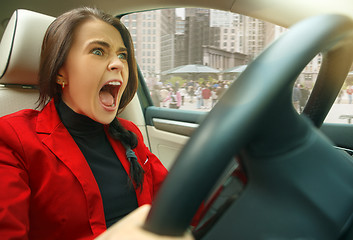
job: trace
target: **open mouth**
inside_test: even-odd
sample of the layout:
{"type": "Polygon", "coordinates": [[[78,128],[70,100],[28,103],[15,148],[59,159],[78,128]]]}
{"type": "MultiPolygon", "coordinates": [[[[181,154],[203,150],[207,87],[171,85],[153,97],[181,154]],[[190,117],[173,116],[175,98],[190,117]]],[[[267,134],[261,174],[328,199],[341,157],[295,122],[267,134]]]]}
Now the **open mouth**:
{"type": "Polygon", "coordinates": [[[101,89],[99,95],[100,100],[103,105],[107,107],[115,107],[116,105],[116,100],[121,83],[118,81],[111,81],[104,85],[101,89]]]}

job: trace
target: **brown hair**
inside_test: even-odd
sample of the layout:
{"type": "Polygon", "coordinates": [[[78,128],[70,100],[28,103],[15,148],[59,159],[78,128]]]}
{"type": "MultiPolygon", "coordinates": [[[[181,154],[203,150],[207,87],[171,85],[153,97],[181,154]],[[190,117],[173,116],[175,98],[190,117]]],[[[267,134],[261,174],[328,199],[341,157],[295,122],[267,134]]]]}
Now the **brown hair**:
{"type": "Polygon", "coordinates": [[[134,53],[133,43],[129,32],[119,19],[94,8],[83,7],[81,8],[74,9],[61,15],[51,23],[47,30],[43,41],[41,55],[39,73],[39,87],[40,93],[38,101],[38,108],[43,108],[52,97],[56,101],[61,97],[61,87],[56,83],[58,72],[65,62],[73,41],[74,33],[78,25],[89,19],[96,19],[101,20],[115,27],[120,33],[128,52],[129,77],[127,86],[120,101],[119,107],[119,111],[122,111],[132,99],[136,93],[138,81],[137,68],[134,53]]]}

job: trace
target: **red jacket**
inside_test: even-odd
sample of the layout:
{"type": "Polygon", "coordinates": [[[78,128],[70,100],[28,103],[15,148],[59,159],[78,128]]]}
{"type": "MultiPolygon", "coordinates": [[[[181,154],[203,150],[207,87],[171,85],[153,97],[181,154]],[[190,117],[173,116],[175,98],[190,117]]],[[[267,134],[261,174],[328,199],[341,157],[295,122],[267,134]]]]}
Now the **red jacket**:
{"type": "MultiPolygon", "coordinates": [[[[91,239],[103,232],[106,228],[102,200],[98,186],[88,164],[80,150],[58,116],[54,103],[51,101],[42,111],[30,110],[24,110],[0,118],[0,239],[33,239],[37,240],[44,239],[91,239]]],[[[138,145],[134,150],[145,171],[145,175],[142,192],[137,188],[136,194],[139,205],[150,204],[154,196],[167,174],[167,171],[157,157],[150,152],[143,142],[142,135],[137,126],[127,120],[119,119],[121,123],[125,128],[134,132],[138,138],[138,145]]],[[[129,163],[125,155],[125,150],[119,141],[114,140],[107,134],[109,141],[125,169],[129,174],[129,163]]]]}

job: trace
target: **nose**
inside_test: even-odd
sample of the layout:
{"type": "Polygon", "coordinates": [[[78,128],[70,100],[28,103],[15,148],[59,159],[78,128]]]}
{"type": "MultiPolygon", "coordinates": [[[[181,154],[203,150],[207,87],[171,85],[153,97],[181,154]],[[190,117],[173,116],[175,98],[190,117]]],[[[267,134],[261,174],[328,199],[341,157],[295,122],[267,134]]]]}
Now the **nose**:
{"type": "Polygon", "coordinates": [[[124,67],[124,65],[120,58],[118,56],[114,56],[111,60],[108,66],[108,68],[110,71],[117,70],[121,71],[124,67]]]}

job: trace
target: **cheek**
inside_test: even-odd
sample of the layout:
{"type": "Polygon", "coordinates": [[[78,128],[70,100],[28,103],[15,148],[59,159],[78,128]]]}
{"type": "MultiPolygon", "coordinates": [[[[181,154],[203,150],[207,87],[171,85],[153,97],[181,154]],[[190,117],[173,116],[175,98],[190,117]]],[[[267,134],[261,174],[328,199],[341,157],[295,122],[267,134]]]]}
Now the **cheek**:
{"type": "Polygon", "coordinates": [[[123,75],[124,81],[123,88],[122,90],[124,91],[120,91],[123,93],[128,85],[129,79],[129,70],[130,69],[126,68],[125,67],[123,75]]]}
{"type": "Polygon", "coordinates": [[[122,98],[125,93],[127,88],[127,84],[120,87],[122,88],[120,89],[118,99],[119,97],[118,101],[120,102],[122,99],[122,98]]]}

